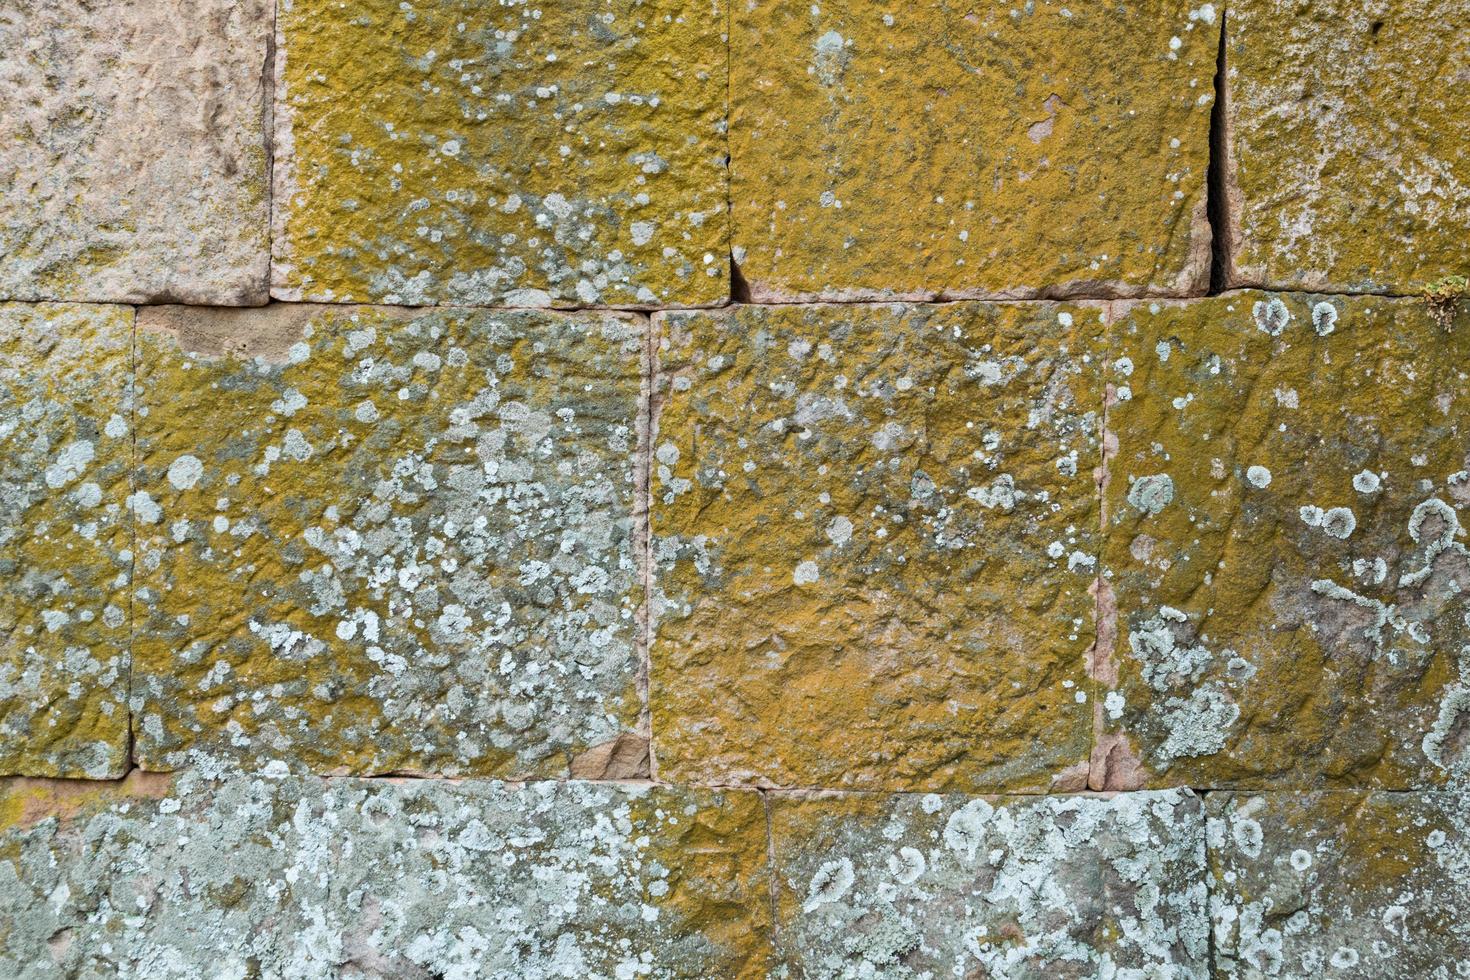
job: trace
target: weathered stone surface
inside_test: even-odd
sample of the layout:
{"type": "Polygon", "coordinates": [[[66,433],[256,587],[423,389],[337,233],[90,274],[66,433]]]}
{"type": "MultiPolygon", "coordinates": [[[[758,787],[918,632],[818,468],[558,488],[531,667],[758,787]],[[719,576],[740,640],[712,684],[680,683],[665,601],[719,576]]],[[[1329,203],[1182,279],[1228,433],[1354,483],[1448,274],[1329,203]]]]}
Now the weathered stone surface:
{"type": "Polygon", "coordinates": [[[0,11],[0,216],[0,299],[256,304],[265,301],[269,259],[268,52],[274,4],[269,0],[153,0],[143,3],[96,3],[91,0],[9,0],[0,11]]]}
{"type": "Polygon", "coordinates": [[[778,956],[792,977],[942,977],[1206,977],[1208,926],[1206,907],[1204,825],[1201,804],[1187,790],[1099,797],[858,796],[800,799],[777,797],[772,803],[772,832],[778,899],[778,956]]]}
{"type": "Polygon", "coordinates": [[[1344,793],[1210,794],[1207,804],[1215,976],[1253,978],[1351,977],[1378,980],[1443,980],[1470,975],[1470,798],[1462,793],[1344,793]]]}
{"type": "Polygon", "coordinates": [[[1114,760],[1125,775],[1129,745],[1145,767],[1126,782],[1220,786],[1429,788],[1470,769],[1470,564],[1460,514],[1469,502],[1470,316],[1446,332],[1422,301],[1246,293],[1180,305],[1139,305],[1118,315],[1110,342],[1108,440],[1117,446],[1107,479],[1104,610],[1116,607],[1115,631],[1105,618],[1097,674],[1118,687],[1100,701],[1107,730],[1127,738],[1114,760]]]}
{"type": "Polygon", "coordinates": [[[439,0],[409,6],[356,0],[287,0],[280,11],[273,295],[283,299],[518,305],[690,305],[722,301],[728,294],[728,223],[725,133],[726,61],[724,0],[688,4],[665,0],[585,0],[545,5],[439,0]]]}
{"type": "Polygon", "coordinates": [[[1470,142],[1463,137],[1470,120],[1464,92],[1470,81],[1470,2],[1459,0],[1244,0],[1229,4],[1229,122],[1234,158],[1233,281],[1243,284],[1302,289],[1415,291],[1443,276],[1466,273],[1465,242],[1470,236],[1470,142]]]}
{"type": "Polygon", "coordinates": [[[1082,306],[966,304],[939,306],[789,306],[657,315],[660,405],[653,434],[652,513],[657,616],[650,699],[660,775],[668,779],[873,789],[1046,789],[1059,771],[1085,758],[1091,730],[1083,656],[1091,640],[1097,516],[1093,472],[1098,460],[1100,311],[1082,306]]]}
{"type": "Polygon", "coordinates": [[[736,259],[757,298],[933,298],[1095,294],[1176,295],[1208,279],[1210,235],[1205,209],[1209,125],[1220,24],[1216,4],[1162,0],[1125,4],[1030,3],[970,6],[923,0],[889,8],[845,0],[817,5],[791,0],[750,0],[733,6],[731,73],[731,182],[736,259]]]}
{"type": "Polygon", "coordinates": [[[643,597],[634,548],[633,480],[647,324],[640,316],[272,305],[261,311],[146,310],[140,313],[138,542],[140,618],[133,687],[140,764],[150,769],[195,765],[363,773],[406,771],[487,775],[565,774],[571,756],[632,729],[639,715],[635,612],[643,597]]]}
{"type": "Polygon", "coordinates": [[[136,774],[122,784],[43,784],[14,780],[0,788],[0,970],[8,977],[124,976],[161,980],[199,977],[390,978],[743,977],[764,976],[770,923],[765,815],[757,794],[573,784],[504,785],[237,777],[221,782],[136,774]]]}
{"type": "Polygon", "coordinates": [[[97,778],[120,775],[126,766],[128,727],[126,695],[128,669],[130,534],[127,506],[132,453],[130,393],[133,312],[128,307],[0,303],[0,773],[97,778]]]}

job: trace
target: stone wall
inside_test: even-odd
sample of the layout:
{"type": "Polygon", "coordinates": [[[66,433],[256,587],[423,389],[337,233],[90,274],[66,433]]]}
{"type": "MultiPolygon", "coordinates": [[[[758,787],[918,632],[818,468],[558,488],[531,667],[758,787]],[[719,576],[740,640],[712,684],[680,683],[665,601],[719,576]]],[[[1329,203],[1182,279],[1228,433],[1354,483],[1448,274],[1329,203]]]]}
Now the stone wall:
{"type": "Polygon", "coordinates": [[[180,978],[1430,978],[1470,978],[1470,301],[1470,2],[1459,0],[880,2],[845,0],[9,0],[0,9],[0,977],[180,978]]]}

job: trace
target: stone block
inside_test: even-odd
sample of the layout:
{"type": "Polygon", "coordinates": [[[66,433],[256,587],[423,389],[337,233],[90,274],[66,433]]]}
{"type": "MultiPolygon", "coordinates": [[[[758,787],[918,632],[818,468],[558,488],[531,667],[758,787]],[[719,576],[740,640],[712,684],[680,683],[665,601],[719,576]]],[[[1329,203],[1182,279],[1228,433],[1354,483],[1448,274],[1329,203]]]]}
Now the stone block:
{"type": "Polygon", "coordinates": [[[1470,975],[1470,798],[1463,793],[1332,792],[1328,793],[1210,794],[1206,803],[1215,976],[1224,978],[1301,977],[1325,976],[1405,980],[1470,975]]]}
{"type": "Polygon", "coordinates": [[[1470,236],[1470,142],[1462,137],[1470,121],[1464,90],[1470,82],[1470,3],[1465,0],[1242,0],[1228,6],[1228,123],[1233,156],[1231,233],[1235,283],[1284,289],[1415,292],[1450,275],[1466,274],[1465,243],[1470,236]]]}
{"type": "Polygon", "coordinates": [[[657,627],[652,647],[650,697],[660,774],[675,781],[898,790],[1044,789],[1087,755],[1091,726],[1084,657],[1093,635],[1091,585],[1096,572],[1096,467],[1099,458],[1101,313],[1084,306],[963,304],[930,306],[785,306],[657,315],[659,370],[651,481],[657,627]]]}
{"type": "Polygon", "coordinates": [[[544,5],[450,0],[404,5],[363,0],[288,0],[280,10],[278,37],[273,295],[284,300],[531,306],[659,306],[713,304],[728,297],[725,14],[721,0],[687,5],[669,0],[584,0],[544,5]]]}
{"type": "Polygon", "coordinates": [[[269,100],[271,0],[158,0],[98,4],[89,0],[10,0],[0,16],[0,181],[0,299],[255,305],[266,300],[269,259],[269,100]]]}
{"type": "Polygon", "coordinates": [[[126,306],[0,303],[0,582],[0,774],[102,778],[121,775],[127,766],[131,543],[128,509],[132,460],[131,372],[133,312],[126,306]]]}
{"type": "Polygon", "coordinates": [[[21,780],[0,783],[0,972],[30,978],[87,976],[329,978],[515,977],[536,980],[576,976],[761,977],[769,957],[770,907],[765,811],[757,794],[543,782],[518,788],[503,784],[236,776],[213,784],[193,773],[173,777],[136,772],[121,784],[51,783],[21,780]]]}
{"type": "Polygon", "coordinates": [[[636,621],[643,594],[634,535],[634,477],[647,323],[638,315],[274,305],[254,312],[153,307],[140,313],[138,542],[140,623],[133,682],[138,758],[145,768],[265,769],[363,774],[405,771],[455,775],[565,775],[574,756],[633,731],[640,713],[636,621]]]}
{"type": "Polygon", "coordinates": [[[1464,729],[1470,722],[1470,559],[1460,515],[1470,500],[1470,457],[1464,420],[1470,407],[1470,316],[1447,332],[1423,300],[1246,292],[1182,304],[1139,305],[1118,312],[1110,341],[1108,439],[1117,448],[1107,466],[1102,641],[1096,672],[1112,690],[1100,700],[1114,787],[1169,784],[1211,788],[1425,788],[1470,771],[1464,729]]]}
{"type": "Polygon", "coordinates": [[[774,798],[772,806],[773,861],[778,897],[778,956],[791,976],[814,978],[861,977],[909,978],[939,977],[1063,978],[1145,976],[1200,978],[1207,976],[1209,920],[1206,906],[1204,822],[1200,801],[1186,790],[1098,797],[978,797],[919,795],[774,798]]]}
{"type": "Polygon", "coordinates": [[[731,192],[735,256],[757,299],[923,299],[1093,295],[1177,295],[1208,283],[1211,247],[1206,198],[1210,119],[1223,4],[1162,0],[1121,4],[1043,3],[960,5],[928,0],[886,6],[842,0],[817,5],[795,0],[750,0],[733,5],[731,49],[731,192]]]}

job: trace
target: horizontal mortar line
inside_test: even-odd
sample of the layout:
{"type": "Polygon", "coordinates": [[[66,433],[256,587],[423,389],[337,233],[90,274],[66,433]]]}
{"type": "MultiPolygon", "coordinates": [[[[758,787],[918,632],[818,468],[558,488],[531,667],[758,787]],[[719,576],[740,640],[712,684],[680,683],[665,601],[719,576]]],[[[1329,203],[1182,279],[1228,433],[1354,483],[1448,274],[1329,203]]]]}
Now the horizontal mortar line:
{"type": "Polygon", "coordinates": [[[17,775],[0,775],[0,788],[15,781],[80,789],[120,787],[131,777],[167,779],[196,775],[208,783],[223,783],[245,779],[339,783],[364,782],[434,783],[470,787],[500,786],[515,790],[545,786],[604,786],[640,789],[693,790],[716,792],[750,792],[773,797],[885,798],[934,796],[1037,801],[1045,799],[1104,798],[1187,790],[1200,798],[1219,794],[1280,797],[1323,795],[1465,796],[1465,792],[1451,788],[1397,789],[1367,787],[1349,788],[1260,788],[1220,786],[1169,786],[1129,790],[1056,793],[1016,791],[968,791],[948,789],[858,790],[834,787],[784,787],[761,784],[682,782],[649,779],[500,778],[484,776],[460,777],[418,773],[335,774],[292,772],[280,775],[247,770],[231,771],[221,776],[207,777],[197,770],[147,770],[134,765],[123,777],[111,779],[17,775]]]}
{"type": "Polygon", "coordinates": [[[1252,285],[1238,285],[1220,293],[1204,293],[1176,296],[1134,296],[1082,295],[1059,297],[1007,298],[944,298],[915,300],[893,299],[816,299],[781,301],[734,301],[698,306],[641,307],[601,306],[570,306],[566,307],[441,304],[419,306],[373,302],[272,301],[262,305],[222,305],[167,302],[141,303],[106,300],[65,299],[0,299],[0,305],[74,305],[128,307],[137,311],[168,307],[224,311],[262,311],[279,306],[313,306],[324,310],[360,308],[413,311],[533,312],[563,314],[614,313],[650,317],[655,314],[712,312],[742,308],[941,306],[967,305],[1034,306],[1064,304],[1143,304],[1150,303],[1181,304],[1229,298],[1249,292],[1261,292],[1285,296],[1330,296],[1346,298],[1425,299],[1423,292],[1412,292],[1318,289],[1284,289],[1252,285]]]}

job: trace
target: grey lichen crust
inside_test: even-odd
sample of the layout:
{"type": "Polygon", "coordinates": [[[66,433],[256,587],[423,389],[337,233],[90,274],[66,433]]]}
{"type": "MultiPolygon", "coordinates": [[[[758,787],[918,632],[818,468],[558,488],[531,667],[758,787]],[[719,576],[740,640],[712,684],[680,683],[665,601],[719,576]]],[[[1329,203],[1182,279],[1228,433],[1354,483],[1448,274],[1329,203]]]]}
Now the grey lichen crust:
{"type": "Polygon", "coordinates": [[[985,798],[929,795],[778,799],[773,805],[774,850],[780,899],[778,933],[780,976],[833,978],[1032,977],[1186,978],[1206,976],[1207,944],[1204,825],[1200,802],[1186,790],[1099,797],[985,798]]]}
{"type": "Polygon", "coordinates": [[[571,756],[633,729],[638,719],[636,609],[642,598],[634,544],[634,479],[645,322],[635,315],[277,306],[260,311],[149,310],[140,318],[138,552],[140,617],[132,691],[140,763],[149,770],[198,765],[209,771],[419,772],[503,777],[565,774],[571,756]]]}
{"type": "Polygon", "coordinates": [[[125,307],[0,303],[0,774],[102,778],[122,775],[126,765],[128,719],[130,524],[126,510],[131,464],[131,310],[125,307]]]}
{"type": "Polygon", "coordinates": [[[757,794],[580,784],[474,784],[236,777],[219,784],[188,774],[172,780],[154,775],[87,789],[13,781],[0,785],[0,976],[28,980],[66,977],[193,978],[465,980],[541,980],[545,978],[684,978],[757,975],[747,957],[762,950],[768,922],[764,816],[757,794]]]}

